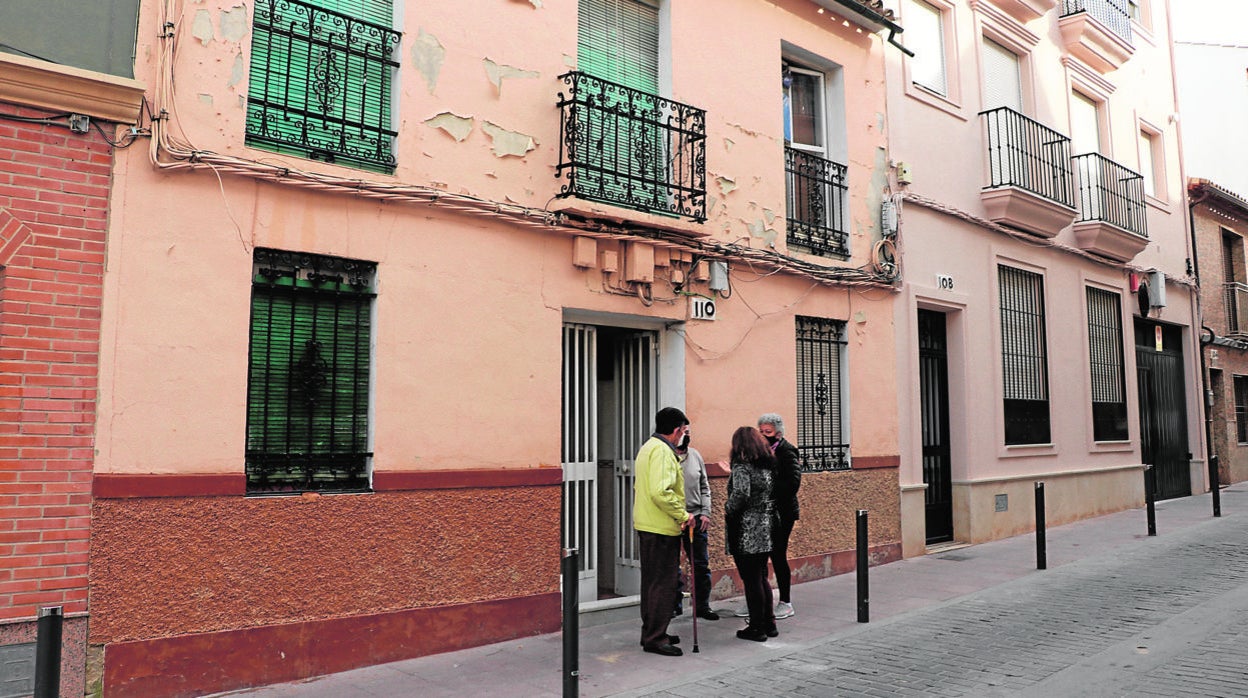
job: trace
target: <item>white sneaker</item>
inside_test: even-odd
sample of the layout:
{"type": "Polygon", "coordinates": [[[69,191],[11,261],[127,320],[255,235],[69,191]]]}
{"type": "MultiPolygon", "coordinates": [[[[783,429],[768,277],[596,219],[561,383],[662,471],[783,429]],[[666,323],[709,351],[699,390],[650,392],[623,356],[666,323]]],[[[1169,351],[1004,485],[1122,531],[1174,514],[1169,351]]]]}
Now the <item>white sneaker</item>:
{"type": "Polygon", "coordinates": [[[775,605],[774,612],[775,619],[782,619],[791,617],[795,615],[795,611],[791,603],[787,602],[779,602],[775,605]]]}
{"type": "Polygon", "coordinates": [[[732,613],[736,617],[749,617],[750,615],[749,609],[747,605],[743,605],[732,613]]]}

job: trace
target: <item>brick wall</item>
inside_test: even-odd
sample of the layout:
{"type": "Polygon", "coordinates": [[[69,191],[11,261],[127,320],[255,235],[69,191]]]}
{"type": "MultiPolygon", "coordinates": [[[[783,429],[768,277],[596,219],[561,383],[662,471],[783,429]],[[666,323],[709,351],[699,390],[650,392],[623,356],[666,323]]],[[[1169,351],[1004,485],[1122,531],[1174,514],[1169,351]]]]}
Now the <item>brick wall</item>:
{"type": "MultiPolygon", "coordinates": [[[[0,473],[0,622],[32,618],[40,606],[62,605],[66,614],[86,612],[91,479],[104,250],[112,152],[96,132],[76,134],[61,126],[27,123],[0,118],[0,473]]],[[[33,117],[48,117],[48,113],[0,103],[2,113],[33,117]]]]}

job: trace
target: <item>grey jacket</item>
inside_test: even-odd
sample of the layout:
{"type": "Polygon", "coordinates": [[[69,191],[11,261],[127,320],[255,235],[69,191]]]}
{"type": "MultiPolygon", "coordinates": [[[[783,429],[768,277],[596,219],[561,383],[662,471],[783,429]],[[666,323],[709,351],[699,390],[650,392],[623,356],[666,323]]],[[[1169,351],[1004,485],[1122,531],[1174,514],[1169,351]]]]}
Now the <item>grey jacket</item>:
{"type": "Polygon", "coordinates": [[[703,457],[695,448],[689,447],[686,455],[680,458],[684,474],[686,511],[695,516],[711,516],[712,508],[711,491],[703,457]]]}
{"type": "Polygon", "coordinates": [[[772,531],[774,516],[773,489],[774,473],[769,469],[760,468],[750,463],[732,463],[728,486],[728,495],[725,504],[725,535],[727,554],[734,555],[764,554],[772,550],[772,531]]]}

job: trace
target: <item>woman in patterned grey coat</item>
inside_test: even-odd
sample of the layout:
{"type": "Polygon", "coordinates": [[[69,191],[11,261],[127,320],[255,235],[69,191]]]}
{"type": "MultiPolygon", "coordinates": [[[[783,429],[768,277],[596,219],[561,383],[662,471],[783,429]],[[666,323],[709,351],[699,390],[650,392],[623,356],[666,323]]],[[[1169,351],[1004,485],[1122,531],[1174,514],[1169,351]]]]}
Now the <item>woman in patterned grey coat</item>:
{"type": "Polygon", "coordinates": [[[750,615],[748,627],[737,632],[738,638],[762,642],[777,635],[771,589],[767,579],[767,561],[772,547],[774,458],[765,439],[755,427],[741,426],[733,435],[730,457],[731,467],[725,511],[725,536],[728,554],[732,555],[741,578],[750,615]]]}

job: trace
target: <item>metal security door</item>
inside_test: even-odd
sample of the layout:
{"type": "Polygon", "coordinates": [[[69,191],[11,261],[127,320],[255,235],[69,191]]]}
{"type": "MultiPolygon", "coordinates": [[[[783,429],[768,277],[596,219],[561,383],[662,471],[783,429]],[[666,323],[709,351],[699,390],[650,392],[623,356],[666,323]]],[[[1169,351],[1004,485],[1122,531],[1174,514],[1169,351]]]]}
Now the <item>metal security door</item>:
{"type": "Polygon", "coordinates": [[[918,313],[923,479],[927,487],[925,495],[926,513],[926,542],[930,544],[952,540],[953,536],[951,479],[951,453],[949,439],[947,346],[945,314],[920,309],[918,313]]]}
{"type": "Polygon", "coordinates": [[[1153,465],[1156,473],[1156,496],[1161,499],[1191,495],[1190,472],[1190,455],[1187,434],[1187,418],[1183,354],[1181,346],[1181,330],[1177,327],[1137,320],[1135,326],[1142,459],[1144,463],[1153,465]]]}
{"type": "Polygon", "coordinates": [[[583,602],[597,599],[597,385],[597,330],[592,326],[565,323],[563,329],[562,418],[563,520],[563,547],[577,549],[579,570],[578,597],[583,602]]]}
{"type": "Polygon", "coordinates": [[[619,449],[615,457],[615,540],[616,544],[615,567],[616,593],[622,595],[640,594],[640,565],[637,535],[633,528],[634,469],[636,453],[652,432],[652,419],[657,410],[658,372],[657,336],[651,332],[636,332],[623,335],[615,348],[614,369],[618,400],[616,407],[617,427],[615,442],[619,449]]]}

